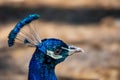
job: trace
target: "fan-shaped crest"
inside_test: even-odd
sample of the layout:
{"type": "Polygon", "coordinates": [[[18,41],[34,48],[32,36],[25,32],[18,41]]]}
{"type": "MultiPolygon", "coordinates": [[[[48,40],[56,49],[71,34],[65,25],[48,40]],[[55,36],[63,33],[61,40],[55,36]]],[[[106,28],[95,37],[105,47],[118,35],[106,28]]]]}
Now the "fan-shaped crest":
{"type": "Polygon", "coordinates": [[[11,32],[10,33],[8,37],[8,42],[9,46],[10,46],[14,45],[14,43],[18,43],[22,44],[20,43],[25,44],[31,46],[36,46],[39,42],[40,44],[41,40],[39,36],[38,27],[39,26],[35,26],[35,24],[33,22],[35,20],[39,18],[40,16],[37,14],[31,14],[29,15],[22,20],[18,22],[11,32]],[[32,25],[31,22],[32,22],[33,23],[32,25]]]}

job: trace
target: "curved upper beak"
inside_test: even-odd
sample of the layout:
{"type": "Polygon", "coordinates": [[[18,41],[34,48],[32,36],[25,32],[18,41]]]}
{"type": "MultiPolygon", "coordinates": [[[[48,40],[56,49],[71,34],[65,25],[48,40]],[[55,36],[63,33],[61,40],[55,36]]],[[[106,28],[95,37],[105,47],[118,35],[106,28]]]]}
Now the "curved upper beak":
{"type": "Polygon", "coordinates": [[[84,50],[83,49],[72,45],[68,45],[68,48],[62,48],[68,51],[68,54],[69,56],[75,53],[79,53],[80,52],[84,53],[84,50]]]}
{"type": "Polygon", "coordinates": [[[84,53],[84,50],[81,48],[71,45],[69,45],[69,47],[68,51],[69,51],[68,55],[71,55],[75,53],[80,53],[80,52],[84,53]]]}

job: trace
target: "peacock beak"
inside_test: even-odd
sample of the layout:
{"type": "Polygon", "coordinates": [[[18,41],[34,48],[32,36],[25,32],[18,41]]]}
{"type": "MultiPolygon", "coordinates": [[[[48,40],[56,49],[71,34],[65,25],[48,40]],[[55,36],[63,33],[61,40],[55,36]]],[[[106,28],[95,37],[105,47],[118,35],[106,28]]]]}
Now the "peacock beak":
{"type": "Polygon", "coordinates": [[[68,51],[68,56],[69,56],[75,53],[80,53],[80,52],[84,53],[84,50],[83,49],[72,45],[68,45],[68,48],[64,48],[64,47],[61,48],[68,51]]]}
{"type": "Polygon", "coordinates": [[[75,53],[80,53],[80,52],[84,53],[84,50],[81,48],[71,45],[69,45],[68,48],[69,53],[68,54],[69,56],[75,53]]]}

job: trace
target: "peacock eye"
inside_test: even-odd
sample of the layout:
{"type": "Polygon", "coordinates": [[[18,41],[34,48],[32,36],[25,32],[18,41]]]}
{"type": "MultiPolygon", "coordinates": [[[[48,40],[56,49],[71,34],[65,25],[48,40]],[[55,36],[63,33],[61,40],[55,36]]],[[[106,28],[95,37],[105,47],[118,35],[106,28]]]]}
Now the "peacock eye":
{"type": "Polygon", "coordinates": [[[56,49],[54,53],[55,55],[59,55],[61,53],[62,49],[56,49]]]}

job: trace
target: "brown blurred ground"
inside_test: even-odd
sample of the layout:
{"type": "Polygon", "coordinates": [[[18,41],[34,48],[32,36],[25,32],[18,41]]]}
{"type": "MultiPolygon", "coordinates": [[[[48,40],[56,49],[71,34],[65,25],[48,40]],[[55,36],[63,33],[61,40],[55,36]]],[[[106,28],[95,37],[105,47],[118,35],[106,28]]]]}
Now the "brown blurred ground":
{"type": "MultiPolygon", "coordinates": [[[[85,54],[75,54],[69,57],[62,63],[56,66],[56,73],[59,78],[59,80],[120,80],[120,28],[120,20],[119,18],[115,18],[111,16],[107,16],[107,17],[102,18],[99,22],[90,24],[74,24],[63,22],[62,23],[58,21],[46,21],[42,18],[37,25],[40,26],[40,34],[41,38],[46,38],[52,37],[59,38],[70,44],[72,44],[80,47],[84,49],[85,50],[85,54]]],[[[7,43],[7,38],[8,34],[13,27],[18,21],[16,18],[15,19],[11,17],[13,16],[8,15],[1,14],[4,18],[4,15],[6,19],[2,19],[4,20],[0,25],[0,80],[27,80],[27,74],[29,61],[34,51],[34,48],[29,48],[21,46],[17,46],[10,48],[8,48],[7,43]],[[12,18],[10,19],[8,20],[14,19],[11,21],[7,21],[7,17],[8,18],[12,18]]],[[[14,8],[15,6],[19,7],[19,12],[21,7],[24,8],[24,6],[28,8],[39,4],[40,5],[44,6],[64,8],[89,7],[98,8],[102,7],[104,9],[120,9],[119,4],[120,6],[120,1],[118,0],[109,0],[111,1],[105,0],[88,0],[88,2],[87,2],[83,0],[79,0],[75,1],[76,2],[65,0],[67,1],[59,0],[51,0],[51,2],[47,0],[37,0],[33,2],[32,0],[31,1],[25,0],[27,1],[19,0],[18,2],[13,0],[14,1],[3,1],[1,0],[1,6],[6,5],[10,7],[10,3],[14,2],[14,8]],[[25,5],[23,6],[20,5],[24,3],[25,5]],[[100,4],[95,4],[98,3],[100,4]]],[[[46,16],[50,13],[49,9],[45,10],[48,11],[46,15],[46,16]]],[[[16,14],[18,12],[16,12],[14,17],[20,17],[16,16],[16,14]]],[[[63,17],[67,17],[64,14],[63,15],[63,17]]],[[[54,18],[58,18],[59,14],[57,17],[54,18]]],[[[55,14],[54,12],[53,15],[55,14]]],[[[85,17],[88,18],[90,17],[85,17]]]]}

